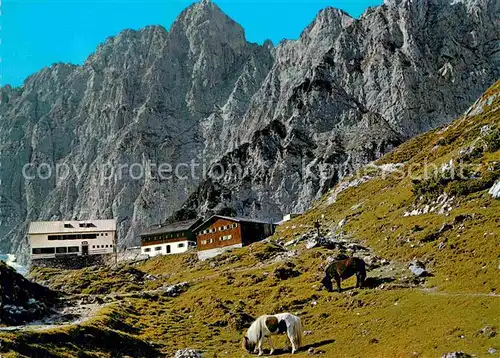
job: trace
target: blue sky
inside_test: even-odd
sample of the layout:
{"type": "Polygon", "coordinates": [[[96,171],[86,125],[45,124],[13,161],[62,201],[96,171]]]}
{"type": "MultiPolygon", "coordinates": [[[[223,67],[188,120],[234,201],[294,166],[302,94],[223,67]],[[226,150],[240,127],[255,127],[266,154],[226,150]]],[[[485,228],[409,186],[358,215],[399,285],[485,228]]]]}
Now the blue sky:
{"type": "MultiPolygon", "coordinates": [[[[96,47],[108,37],[114,35],[127,28],[138,29],[148,25],[160,24],[169,29],[171,24],[180,12],[195,1],[188,0],[14,0],[0,0],[1,6],[0,28],[1,85],[9,84],[19,87],[27,76],[55,62],[67,62],[81,64],[96,47]]],[[[381,0],[220,0],[216,2],[223,11],[245,28],[246,36],[249,41],[261,43],[269,37],[275,44],[284,38],[295,39],[308,24],[312,21],[319,10],[328,6],[333,6],[345,10],[352,16],[358,17],[367,7],[380,4],[381,0]]]]}

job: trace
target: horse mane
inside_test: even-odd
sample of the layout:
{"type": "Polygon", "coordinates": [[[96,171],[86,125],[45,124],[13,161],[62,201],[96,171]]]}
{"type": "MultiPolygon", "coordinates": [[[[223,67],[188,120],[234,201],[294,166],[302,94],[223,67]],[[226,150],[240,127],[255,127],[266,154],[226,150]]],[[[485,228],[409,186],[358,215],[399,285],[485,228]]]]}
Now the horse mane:
{"type": "Polygon", "coordinates": [[[247,337],[250,342],[254,343],[258,342],[259,338],[261,334],[262,327],[261,323],[262,319],[265,316],[261,316],[254,321],[248,329],[245,336],[247,337]]]}

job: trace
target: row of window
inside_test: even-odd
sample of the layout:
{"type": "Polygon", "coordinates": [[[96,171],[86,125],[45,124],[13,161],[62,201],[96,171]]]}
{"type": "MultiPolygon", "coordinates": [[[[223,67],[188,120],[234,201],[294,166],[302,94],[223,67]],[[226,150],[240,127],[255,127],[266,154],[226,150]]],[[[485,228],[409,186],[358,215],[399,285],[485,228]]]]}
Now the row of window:
{"type": "Polygon", "coordinates": [[[97,239],[98,236],[108,236],[108,233],[101,233],[99,234],[94,233],[90,234],[74,234],[54,235],[48,235],[48,240],[80,240],[97,239]]]}
{"type": "Polygon", "coordinates": [[[163,235],[152,236],[148,236],[143,238],[143,242],[148,242],[160,240],[164,240],[172,238],[178,238],[183,237],[185,236],[185,232],[177,232],[179,233],[161,234],[163,235]]]}
{"type": "MultiPolygon", "coordinates": [[[[84,228],[89,228],[96,227],[95,224],[91,223],[79,223],[79,227],[84,228]]],[[[70,223],[65,223],[64,226],[64,228],[74,228],[74,226],[70,223]]]]}
{"type": "Polygon", "coordinates": [[[32,254],[52,254],[59,253],[57,254],[72,253],[78,253],[79,251],[79,247],[77,246],[73,246],[75,247],[71,247],[43,248],[33,248],[32,250],[32,254]]]}
{"type": "MultiPolygon", "coordinates": [[[[178,243],[177,246],[177,248],[181,248],[185,247],[185,243],[178,243]]],[[[155,246],[155,251],[162,251],[163,247],[164,246],[157,246],[156,248],[155,246]]],[[[170,253],[171,249],[171,245],[167,245],[166,248],[167,253],[170,253]]],[[[151,252],[151,248],[146,248],[145,247],[144,252],[151,252]]]]}
{"type": "MultiPolygon", "coordinates": [[[[54,254],[77,253],[81,250],[78,246],[75,246],[71,247],[59,247],[53,248],[55,247],[47,248],[33,248],[32,250],[32,254],[54,254]]],[[[106,248],[111,248],[114,246],[112,245],[93,245],[92,247],[93,249],[106,248]]]]}
{"type": "Polygon", "coordinates": [[[94,249],[98,248],[96,249],[103,248],[111,248],[114,246],[112,245],[92,245],[93,250],[94,249]]]}
{"type": "MultiPolygon", "coordinates": [[[[201,245],[205,245],[210,244],[214,242],[214,239],[213,238],[209,239],[201,240],[200,243],[201,245]]],[[[219,237],[219,241],[227,241],[232,239],[232,235],[226,235],[219,237]]]]}
{"type": "Polygon", "coordinates": [[[210,233],[214,233],[218,231],[223,231],[232,229],[237,227],[238,225],[237,223],[234,223],[222,226],[221,226],[217,228],[209,228],[202,231],[198,232],[198,235],[201,235],[210,233]]]}

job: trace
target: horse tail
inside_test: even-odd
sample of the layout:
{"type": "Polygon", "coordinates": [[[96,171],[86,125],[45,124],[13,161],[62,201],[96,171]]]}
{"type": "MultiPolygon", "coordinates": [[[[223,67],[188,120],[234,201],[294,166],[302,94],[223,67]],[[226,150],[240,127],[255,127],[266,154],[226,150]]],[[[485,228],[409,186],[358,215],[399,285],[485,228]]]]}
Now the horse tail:
{"type": "Polygon", "coordinates": [[[365,260],[359,259],[360,261],[360,274],[362,275],[363,279],[363,281],[366,277],[366,265],[364,261],[365,260]]]}
{"type": "Polygon", "coordinates": [[[303,330],[300,318],[296,316],[294,321],[293,332],[293,339],[297,346],[297,349],[303,346],[303,330]]]}

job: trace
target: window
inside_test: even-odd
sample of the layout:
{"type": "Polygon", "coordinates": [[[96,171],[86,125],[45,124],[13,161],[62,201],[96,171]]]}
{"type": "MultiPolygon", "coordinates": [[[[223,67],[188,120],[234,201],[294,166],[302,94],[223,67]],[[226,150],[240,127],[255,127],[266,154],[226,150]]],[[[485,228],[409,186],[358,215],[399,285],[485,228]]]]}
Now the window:
{"type": "Polygon", "coordinates": [[[32,254],[41,254],[41,249],[39,248],[33,248],[32,250],[32,254]]]}
{"type": "Polygon", "coordinates": [[[214,239],[210,239],[209,238],[208,243],[213,243],[214,241],[214,239]]]}
{"type": "Polygon", "coordinates": [[[238,224],[237,223],[233,223],[232,226],[234,228],[238,227],[238,224]]]}
{"type": "Polygon", "coordinates": [[[158,247],[157,248],[156,246],[155,251],[161,251],[162,249],[162,247],[160,246],[158,247]]]}
{"type": "Polygon", "coordinates": [[[146,248],[145,247],[144,252],[149,252],[152,250],[150,248],[146,248]]]}
{"type": "Polygon", "coordinates": [[[80,251],[78,246],[73,246],[75,247],[68,247],[68,253],[78,253],[80,251]]]}
{"type": "Polygon", "coordinates": [[[82,228],[89,228],[96,227],[93,223],[87,222],[81,222],[83,223],[79,223],[79,226],[82,228]]]}
{"type": "Polygon", "coordinates": [[[207,244],[207,240],[201,240],[201,244],[204,245],[206,245],[207,244]]]}
{"type": "Polygon", "coordinates": [[[67,247],[57,247],[56,249],[56,253],[58,253],[62,254],[67,253],[67,247]]]}
{"type": "Polygon", "coordinates": [[[54,254],[55,252],[55,248],[41,248],[41,253],[44,254],[54,254]]]}
{"type": "Polygon", "coordinates": [[[72,223],[65,223],[64,226],[64,228],[75,228],[70,224],[72,223]]]}
{"type": "Polygon", "coordinates": [[[183,243],[179,243],[178,246],[178,248],[182,248],[186,245],[183,243]]]}
{"type": "Polygon", "coordinates": [[[232,235],[226,235],[222,236],[218,239],[221,241],[225,241],[230,240],[232,239],[232,235]]]}
{"type": "Polygon", "coordinates": [[[106,248],[108,248],[108,245],[105,245],[106,248]]]}
{"type": "Polygon", "coordinates": [[[105,236],[108,236],[108,233],[105,233],[105,236]]]}
{"type": "Polygon", "coordinates": [[[170,245],[167,245],[166,248],[166,252],[167,254],[171,252],[171,248],[170,245]]]}
{"type": "Polygon", "coordinates": [[[67,234],[65,235],[48,235],[48,240],[80,240],[95,239],[97,238],[97,234],[67,234]]]}
{"type": "Polygon", "coordinates": [[[95,245],[93,245],[92,248],[95,249],[95,245]]]}

